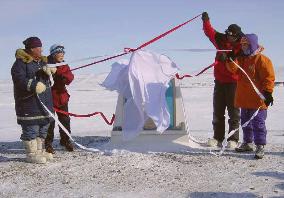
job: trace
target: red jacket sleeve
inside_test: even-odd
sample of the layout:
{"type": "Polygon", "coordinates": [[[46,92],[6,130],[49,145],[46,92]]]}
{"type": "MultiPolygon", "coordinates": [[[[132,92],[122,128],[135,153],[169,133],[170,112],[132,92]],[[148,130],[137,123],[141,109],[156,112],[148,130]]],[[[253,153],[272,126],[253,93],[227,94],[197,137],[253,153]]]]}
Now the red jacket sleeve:
{"type": "Polygon", "coordinates": [[[209,20],[207,20],[203,22],[203,30],[205,34],[216,48],[218,48],[216,42],[215,37],[216,33],[215,29],[211,26],[211,24],[209,20]]]}
{"type": "Polygon", "coordinates": [[[69,66],[67,65],[64,65],[57,67],[56,75],[60,76],[64,78],[64,82],[67,86],[68,85],[73,81],[74,77],[73,73],[71,71],[69,66]]]}

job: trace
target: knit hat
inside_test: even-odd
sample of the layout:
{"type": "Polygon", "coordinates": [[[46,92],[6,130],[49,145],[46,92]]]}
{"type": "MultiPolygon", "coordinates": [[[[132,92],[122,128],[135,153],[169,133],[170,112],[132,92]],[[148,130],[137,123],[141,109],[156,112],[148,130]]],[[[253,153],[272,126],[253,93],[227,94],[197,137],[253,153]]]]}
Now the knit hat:
{"type": "Polygon", "coordinates": [[[56,53],[61,53],[65,54],[64,46],[59,44],[55,44],[51,46],[50,49],[50,54],[53,55],[58,54],[56,53]]]}
{"type": "Polygon", "coordinates": [[[230,24],[225,32],[227,35],[234,36],[239,38],[244,35],[241,30],[241,26],[240,28],[237,24],[231,24],[231,26],[230,24]]]}
{"type": "Polygon", "coordinates": [[[24,41],[23,42],[24,46],[25,44],[25,49],[29,49],[38,47],[42,47],[42,45],[41,40],[37,37],[30,37],[28,38],[24,41]]]}

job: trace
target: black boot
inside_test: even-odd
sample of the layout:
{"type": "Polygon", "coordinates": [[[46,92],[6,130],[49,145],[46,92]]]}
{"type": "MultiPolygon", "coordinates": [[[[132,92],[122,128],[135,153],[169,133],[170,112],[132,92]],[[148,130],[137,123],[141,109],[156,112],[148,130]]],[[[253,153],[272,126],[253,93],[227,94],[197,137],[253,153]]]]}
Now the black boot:
{"type": "Polygon", "coordinates": [[[50,153],[55,154],[55,150],[53,149],[52,144],[51,142],[45,141],[45,146],[46,152],[50,153]]]}
{"type": "Polygon", "coordinates": [[[256,145],[255,159],[262,159],[264,156],[264,145],[256,145]]]}
{"type": "Polygon", "coordinates": [[[72,144],[69,139],[61,138],[60,141],[60,145],[65,147],[67,151],[72,152],[74,151],[74,148],[72,144]]]}

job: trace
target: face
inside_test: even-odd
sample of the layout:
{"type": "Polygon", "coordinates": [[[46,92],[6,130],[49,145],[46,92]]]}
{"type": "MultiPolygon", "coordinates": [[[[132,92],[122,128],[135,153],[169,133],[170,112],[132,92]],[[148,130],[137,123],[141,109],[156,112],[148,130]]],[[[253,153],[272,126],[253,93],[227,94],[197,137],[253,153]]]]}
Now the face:
{"type": "Polygon", "coordinates": [[[33,48],[29,51],[31,52],[31,56],[35,58],[36,59],[40,59],[42,55],[42,47],[35,47],[37,48],[33,48]]]}
{"type": "Polygon", "coordinates": [[[240,41],[241,45],[242,51],[245,52],[249,49],[249,42],[246,37],[244,37],[241,39],[241,43],[240,41]]]}
{"type": "Polygon", "coordinates": [[[241,44],[241,47],[244,52],[248,50],[249,48],[249,44],[247,43],[243,43],[245,44],[241,44]]]}
{"type": "Polygon", "coordinates": [[[231,35],[227,35],[228,41],[232,43],[236,42],[238,38],[234,36],[231,35]]]}
{"type": "Polygon", "coordinates": [[[64,58],[64,53],[58,53],[54,55],[54,58],[57,63],[63,62],[64,58]]]}

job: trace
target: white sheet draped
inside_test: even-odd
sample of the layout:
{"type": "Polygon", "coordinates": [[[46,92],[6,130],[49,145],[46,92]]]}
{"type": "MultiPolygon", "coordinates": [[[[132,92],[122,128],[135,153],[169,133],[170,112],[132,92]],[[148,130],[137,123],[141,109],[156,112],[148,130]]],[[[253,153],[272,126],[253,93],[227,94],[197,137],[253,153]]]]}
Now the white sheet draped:
{"type": "Polygon", "coordinates": [[[167,108],[165,93],[170,80],[174,77],[178,70],[176,64],[170,60],[167,56],[154,53],[148,51],[140,50],[133,53],[130,59],[129,65],[127,65],[125,61],[114,63],[111,71],[105,80],[102,85],[103,86],[110,90],[115,90],[125,98],[127,99],[126,103],[124,106],[124,118],[122,127],[123,139],[128,140],[136,137],[143,128],[145,122],[150,116],[157,127],[157,132],[164,132],[169,127],[170,121],[170,115],[167,108]]]}

